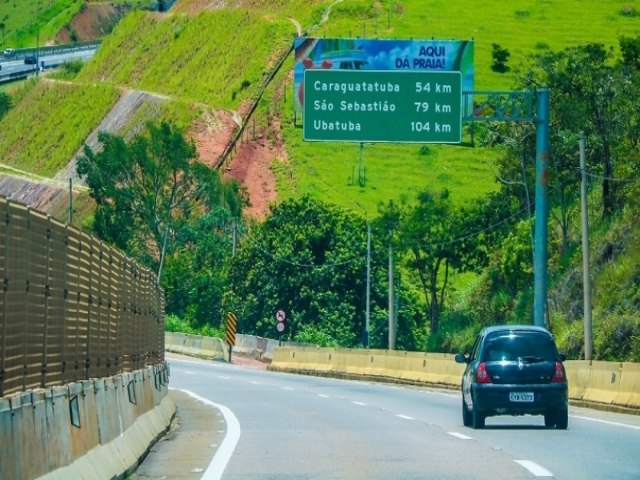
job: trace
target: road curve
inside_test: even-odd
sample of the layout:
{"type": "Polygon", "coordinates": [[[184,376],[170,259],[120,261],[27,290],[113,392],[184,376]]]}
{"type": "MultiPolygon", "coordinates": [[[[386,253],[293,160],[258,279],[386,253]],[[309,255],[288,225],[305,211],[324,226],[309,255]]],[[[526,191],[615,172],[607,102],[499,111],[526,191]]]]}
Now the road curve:
{"type": "MultiPolygon", "coordinates": [[[[205,466],[203,460],[182,478],[225,479],[400,479],[519,479],[552,478],[567,480],[582,479],[639,479],[640,468],[636,453],[640,450],[640,417],[571,408],[568,431],[546,430],[541,417],[499,417],[488,419],[486,430],[473,430],[462,426],[459,393],[274,373],[221,362],[208,362],[170,358],[172,387],[185,390],[227,409],[237,421],[237,444],[221,470],[218,452],[223,440],[205,440],[211,458],[205,466]],[[204,477],[210,465],[217,461],[216,476],[204,477]]],[[[185,397],[178,405],[178,416],[186,406],[197,402],[220,429],[213,434],[223,437],[236,429],[221,409],[185,397]]],[[[166,468],[162,477],[142,476],[138,479],[174,478],[166,468]]],[[[183,453],[172,451],[171,458],[184,458],[183,453]]]]}

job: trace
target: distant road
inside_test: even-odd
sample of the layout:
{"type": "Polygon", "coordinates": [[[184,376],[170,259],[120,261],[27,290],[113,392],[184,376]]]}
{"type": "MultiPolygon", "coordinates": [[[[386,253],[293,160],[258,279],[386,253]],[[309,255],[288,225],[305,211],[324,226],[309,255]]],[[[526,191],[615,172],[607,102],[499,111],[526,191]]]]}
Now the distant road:
{"type": "MultiPolygon", "coordinates": [[[[48,69],[55,68],[67,62],[77,60],[87,61],[94,55],[97,50],[97,46],[89,49],[78,50],[48,54],[42,54],[39,58],[41,68],[44,61],[44,70],[48,69]]],[[[14,59],[2,57],[0,52],[0,82],[15,78],[25,77],[36,73],[37,66],[32,64],[26,64],[22,58],[14,59]]]]}
{"type": "Polygon", "coordinates": [[[553,478],[557,480],[598,479],[637,480],[640,476],[640,417],[602,412],[580,408],[570,408],[569,428],[565,431],[545,429],[542,417],[488,417],[486,429],[475,430],[462,426],[460,394],[454,392],[304,376],[247,369],[222,362],[189,361],[170,358],[172,387],[187,390],[231,411],[237,420],[239,439],[221,477],[226,480],[289,478],[304,479],[316,478],[386,480],[391,478],[406,479],[438,478],[476,480],[553,478]]]}

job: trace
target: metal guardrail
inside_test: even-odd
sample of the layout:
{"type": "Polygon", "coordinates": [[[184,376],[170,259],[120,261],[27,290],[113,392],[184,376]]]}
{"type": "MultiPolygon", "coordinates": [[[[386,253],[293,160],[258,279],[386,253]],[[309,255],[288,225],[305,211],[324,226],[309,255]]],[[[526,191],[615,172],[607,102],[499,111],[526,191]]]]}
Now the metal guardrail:
{"type": "Polygon", "coordinates": [[[155,274],[128,258],[121,252],[98,239],[26,206],[0,196],[0,397],[24,390],[65,384],[85,379],[105,377],[164,362],[164,293],[157,285],[155,274]]]}
{"type": "Polygon", "coordinates": [[[55,54],[96,49],[100,46],[101,41],[93,41],[91,42],[81,42],[65,45],[43,46],[36,48],[31,48],[13,49],[11,54],[9,56],[2,54],[2,59],[6,61],[11,61],[20,60],[30,56],[36,56],[51,55],[55,54]]]}
{"type": "Polygon", "coordinates": [[[533,121],[535,117],[534,92],[530,91],[464,91],[462,101],[462,117],[465,122],[494,122],[498,121],[507,122],[512,122],[533,121]]]}
{"type": "MultiPolygon", "coordinates": [[[[97,49],[101,42],[88,42],[71,45],[46,47],[21,49],[15,49],[9,57],[0,53],[0,67],[3,62],[20,60],[30,56],[36,57],[41,60],[44,56],[77,51],[83,51],[97,49]]],[[[18,72],[6,72],[0,68],[0,84],[11,82],[29,77],[36,74],[39,67],[43,70],[47,70],[59,67],[65,61],[54,61],[49,59],[42,65],[33,65],[28,69],[24,69],[18,72]]]]}

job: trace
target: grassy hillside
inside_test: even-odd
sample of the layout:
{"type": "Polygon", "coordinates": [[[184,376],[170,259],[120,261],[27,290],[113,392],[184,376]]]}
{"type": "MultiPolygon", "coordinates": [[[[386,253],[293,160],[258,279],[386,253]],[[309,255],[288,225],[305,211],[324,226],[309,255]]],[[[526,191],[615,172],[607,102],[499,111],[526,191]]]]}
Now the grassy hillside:
{"type": "MultiPolygon", "coordinates": [[[[586,2],[551,0],[544,2],[522,1],[471,8],[463,1],[448,2],[415,0],[395,1],[347,0],[337,3],[326,0],[281,2],[277,1],[234,0],[227,3],[234,8],[193,13],[204,6],[200,0],[183,0],[176,3],[173,14],[161,15],[139,12],[129,15],[105,41],[95,58],[85,66],[76,80],[80,83],[89,82],[111,89],[116,86],[145,90],[168,96],[176,101],[170,112],[151,112],[145,117],[178,115],[184,124],[197,120],[201,106],[208,108],[238,109],[255,99],[267,74],[281,54],[287,50],[297,29],[327,36],[364,36],[386,38],[473,38],[475,42],[476,89],[507,89],[514,83],[514,71],[525,55],[544,47],[557,48],[591,41],[595,25],[598,31],[597,40],[616,47],[619,34],[635,35],[638,30],[637,18],[625,13],[626,2],[586,2]],[[513,69],[504,75],[491,71],[491,46],[494,42],[512,52],[508,64],[513,69]]],[[[361,152],[358,145],[303,142],[301,129],[294,125],[291,87],[289,77],[292,61],[288,60],[274,82],[267,90],[254,119],[259,126],[267,126],[274,109],[282,121],[283,133],[289,158],[287,162],[274,162],[280,198],[309,193],[369,215],[375,213],[378,202],[407,197],[426,187],[451,189],[455,202],[466,202],[495,188],[493,164],[497,151],[469,147],[367,144],[361,152]]],[[[29,99],[29,107],[42,112],[38,122],[47,123],[46,114],[61,118],[55,122],[64,139],[75,138],[76,126],[50,104],[39,108],[37,97],[29,99]]],[[[16,136],[4,138],[0,152],[10,161],[26,171],[44,161],[26,161],[16,136]]],[[[44,142],[29,142],[29,158],[48,157],[49,153],[44,142]]],[[[94,109],[90,101],[78,109],[94,109]]],[[[55,167],[48,167],[44,172],[52,174],[55,167]]],[[[96,116],[104,114],[98,105],[96,116]]]]}
{"type": "MultiPolygon", "coordinates": [[[[20,48],[35,47],[37,43],[44,45],[54,42],[56,36],[61,29],[69,24],[73,17],[80,12],[88,2],[84,0],[0,0],[0,51],[7,47],[20,48]]],[[[108,0],[113,4],[125,4],[133,8],[148,8],[152,0],[108,0]]]]}
{"type": "Polygon", "coordinates": [[[0,22],[4,23],[4,27],[0,32],[0,48],[4,49],[8,47],[18,48],[35,47],[38,40],[41,46],[54,39],[58,31],[71,20],[75,14],[79,12],[85,0],[0,0],[0,22]]]}
{"type": "Polygon", "coordinates": [[[10,110],[8,114],[0,120],[0,158],[4,163],[23,170],[45,176],[53,176],[57,171],[65,166],[117,100],[119,96],[119,90],[110,86],[53,82],[33,80],[25,83],[16,93],[14,99],[16,106],[10,110]]]}
{"type": "Polygon", "coordinates": [[[270,20],[251,11],[237,9],[203,12],[195,16],[177,15],[164,16],[140,12],[129,15],[104,42],[95,58],[80,74],[79,81],[97,81],[165,94],[172,97],[222,108],[237,109],[244,100],[253,98],[265,75],[280,56],[285,53],[295,32],[295,26],[285,18],[270,20]]]}
{"type": "MultiPolygon", "coordinates": [[[[475,44],[475,90],[505,90],[513,87],[520,64],[532,53],[594,42],[603,43],[617,52],[619,36],[640,36],[639,9],[630,1],[526,0],[474,4],[461,0],[305,0],[228,0],[226,10],[203,10],[211,3],[203,0],[178,0],[171,14],[130,13],[105,40],[98,53],[70,83],[48,83],[41,78],[11,92],[15,107],[0,123],[0,162],[50,177],[68,161],[119,97],[120,88],[147,90],[170,98],[165,102],[140,109],[124,130],[135,131],[145,120],[169,118],[185,129],[202,119],[204,112],[220,109],[243,110],[259,96],[267,76],[283,53],[287,52],[298,29],[317,36],[344,37],[473,39],[475,44]],[[491,70],[493,43],[509,50],[506,74],[491,70]]],[[[271,127],[266,140],[275,142],[274,129],[282,134],[288,158],[273,162],[279,200],[308,194],[372,217],[379,203],[408,198],[424,188],[450,189],[455,203],[467,203],[496,188],[494,163],[500,151],[470,146],[367,144],[361,150],[358,144],[303,142],[301,126],[294,123],[291,70],[293,63],[291,55],[266,89],[253,119],[259,131],[271,127]]],[[[596,318],[605,318],[615,305],[637,302],[637,234],[627,227],[634,222],[627,218],[619,224],[599,225],[594,234],[593,248],[596,253],[612,244],[623,253],[615,263],[597,263],[594,273],[596,318]],[[607,289],[602,285],[621,285],[629,288],[607,289]]],[[[2,46],[33,46],[35,1],[0,0],[2,46]]],[[[76,0],[42,0],[39,19],[41,42],[50,37],[82,3],[76,0]]],[[[553,304],[568,308],[564,291],[552,292],[553,304]]],[[[576,321],[563,335],[563,343],[569,344],[578,325],[576,321]]],[[[579,250],[570,263],[580,265],[579,250]]],[[[566,283],[578,289],[574,275],[566,283]]],[[[552,273],[564,276],[563,266],[552,273]]]]}
{"type": "MultiPolygon", "coordinates": [[[[349,37],[473,39],[475,44],[475,90],[493,90],[510,89],[514,86],[515,73],[525,56],[544,48],[559,49],[569,46],[595,41],[617,48],[619,35],[637,35],[640,31],[638,18],[625,12],[628,2],[528,1],[484,4],[481,8],[471,8],[467,2],[409,0],[401,2],[379,2],[351,0],[332,5],[328,21],[319,25],[313,35],[332,37],[349,37]],[[508,50],[511,54],[508,64],[512,69],[504,75],[491,70],[493,42],[508,50]]],[[[287,164],[275,163],[280,198],[308,193],[369,215],[374,214],[379,202],[406,196],[426,187],[451,189],[455,203],[464,203],[496,188],[493,160],[499,152],[489,149],[442,145],[429,146],[368,144],[363,148],[361,164],[359,146],[351,144],[303,142],[301,129],[293,126],[292,105],[290,100],[282,110],[286,143],[291,161],[287,164]],[[365,171],[365,188],[358,186],[358,173],[363,164],[365,171]]]]}
{"type": "Polygon", "coordinates": [[[617,48],[619,35],[636,36],[640,31],[640,10],[635,2],[623,0],[589,1],[573,0],[517,0],[509,2],[488,1],[476,4],[459,0],[422,0],[384,1],[350,0],[335,5],[332,10],[331,21],[324,24],[316,33],[323,36],[347,36],[393,38],[474,39],[475,46],[476,89],[507,89],[512,87],[512,76],[491,72],[492,44],[497,43],[511,53],[508,65],[516,66],[524,56],[542,48],[560,49],[565,47],[593,42],[599,42],[617,48]]]}

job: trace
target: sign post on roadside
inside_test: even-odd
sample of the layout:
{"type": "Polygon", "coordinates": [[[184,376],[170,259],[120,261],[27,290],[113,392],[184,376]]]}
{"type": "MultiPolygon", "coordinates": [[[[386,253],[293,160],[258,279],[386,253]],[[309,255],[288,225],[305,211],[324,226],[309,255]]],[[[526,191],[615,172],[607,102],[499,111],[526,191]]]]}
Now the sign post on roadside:
{"type": "Polygon", "coordinates": [[[279,346],[281,345],[281,338],[282,334],[284,331],[286,326],[285,321],[286,323],[286,314],[284,310],[280,309],[276,312],[276,321],[277,319],[276,329],[278,334],[279,346]]]}
{"type": "Polygon", "coordinates": [[[228,346],[229,362],[231,363],[232,348],[235,346],[236,330],[236,322],[237,318],[235,314],[230,311],[227,315],[227,320],[225,341],[228,346]]]}

